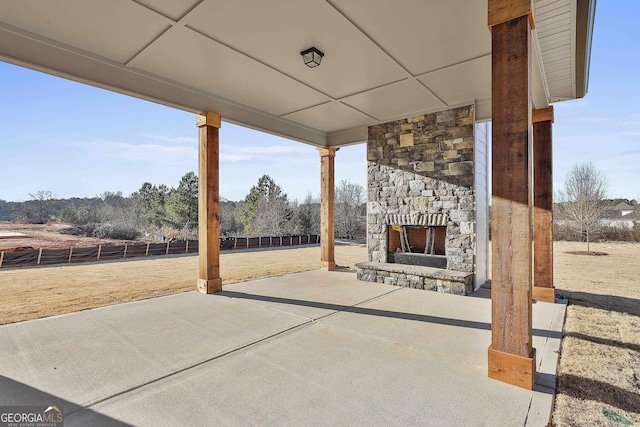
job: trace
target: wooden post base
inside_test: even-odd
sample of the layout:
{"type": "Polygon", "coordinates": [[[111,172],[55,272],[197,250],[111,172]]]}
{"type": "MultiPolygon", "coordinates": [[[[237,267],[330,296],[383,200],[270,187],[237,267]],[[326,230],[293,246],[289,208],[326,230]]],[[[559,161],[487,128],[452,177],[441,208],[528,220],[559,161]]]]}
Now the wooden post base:
{"type": "Polygon", "coordinates": [[[222,278],[212,279],[200,279],[200,277],[197,281],[197,290],[202,293],[209,294],[213,294],[222,291],[222,278]]]}
{"type": "Polygon", "coordinates": [[[535,382],[536,370],[536,348],[532,349],[530,357],[523,357],[495,350],[489,347],[488,352],[488,377],[530,390],[532,390],[535,382]]]}
{"type": "Polygon", "coordinates": [[[334,261],[320,261],[320,269],[323,269],[329,271],[333,271],[336,269],[336,265],[334,261]]]}
{"type": "Polygon", "coordinates": [[[549,287],[533,286],[532,295],[532,299],[541,302],[546,302],[555,303],[555,287],[549,287]]]}

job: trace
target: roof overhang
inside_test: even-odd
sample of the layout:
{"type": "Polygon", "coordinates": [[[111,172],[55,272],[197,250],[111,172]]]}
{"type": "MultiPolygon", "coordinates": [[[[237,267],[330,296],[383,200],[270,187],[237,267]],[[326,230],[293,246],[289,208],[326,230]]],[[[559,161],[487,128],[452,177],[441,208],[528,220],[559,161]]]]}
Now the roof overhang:
{"type": "MultiPolygon", "coordinates": [[[[471,0],[389,2],[385,0],[301,0],[294,2],[235,0],[59,0],[55,2],[0,0],[0,59],[40,71],[196,113],[205,110],[216,112],[228,121],[317,146],[340,146],[365,141],[370,125],[475,103],[477,120],[491,119],[491,47],[487,19],[487,1],[471,0]],[[314,45],[326,54],[320,67],[308,69],[298,53],[314,45]]],[[[533,39],[532,95],[535,108],[544,108],[551,102],[583,97],[587,89],[595,0],[536,0],[536,28],[533,39]]]]}

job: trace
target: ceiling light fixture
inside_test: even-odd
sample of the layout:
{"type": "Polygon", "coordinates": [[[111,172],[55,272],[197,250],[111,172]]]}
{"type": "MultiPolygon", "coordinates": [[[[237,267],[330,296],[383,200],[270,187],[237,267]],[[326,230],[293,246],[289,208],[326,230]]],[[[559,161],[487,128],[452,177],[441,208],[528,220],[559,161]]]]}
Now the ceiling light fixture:
{"type": "Polygon", "coordinates": [[[300,52],[304,62],[308,67],[313,68],[319,66],[324,55],[324,53],[314,47],[310,48],[300,52]]]}

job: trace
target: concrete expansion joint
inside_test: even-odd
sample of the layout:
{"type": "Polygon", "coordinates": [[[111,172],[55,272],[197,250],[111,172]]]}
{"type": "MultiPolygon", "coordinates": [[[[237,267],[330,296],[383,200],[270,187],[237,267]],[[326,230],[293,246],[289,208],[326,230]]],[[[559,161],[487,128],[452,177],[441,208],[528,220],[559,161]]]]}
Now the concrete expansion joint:
{"type": "Polygon", "coordinates": [[[314,320],[310,319],[305,322],[298,324],[275,333],[233,348],[201,361],[182,368],[178,369],[156,378],[107,396],[99,398],[82,405],[80,409],[74,411],[70,411],[66,416],[70,416],[83,411],[99,404],[143,388],[174,376],[188,371],[224,357],[267,341],[305,327],[312,324],[314,320]]]}

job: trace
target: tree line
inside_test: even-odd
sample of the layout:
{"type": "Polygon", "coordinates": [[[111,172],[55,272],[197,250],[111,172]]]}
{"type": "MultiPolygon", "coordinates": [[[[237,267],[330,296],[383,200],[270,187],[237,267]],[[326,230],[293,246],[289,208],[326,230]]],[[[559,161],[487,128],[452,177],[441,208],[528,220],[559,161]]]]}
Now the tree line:
{"type": "MultiPolygon", "coordinates": [[[[162,240],[169,238],[197,238],[198,218],[198,177],[193,171],[185,174],[175,188],[162,184],[143,183],[139,190],[125,197],[121,192],[105,192],[93,198],[58,199],[49,191],[39,191],[30,195],[31,199],[25,202],[7,202],[0,199],[0,220],[39,223],[58,221],[74,225],[66,232],[100,237],[132,240],[144,235],[162,240]]],[[[309,193],[303,201],[290,200],[286,192],[268,175],[263,175],[242,200],[236,202],[220,198],[220,237],[285,236],[299,234],[320,234],[320,200],[309,193]]],[[[343,180],[335,187],[335,237],[352,239],[364,237],[366,204],[363,186],[343,180]]]]}

